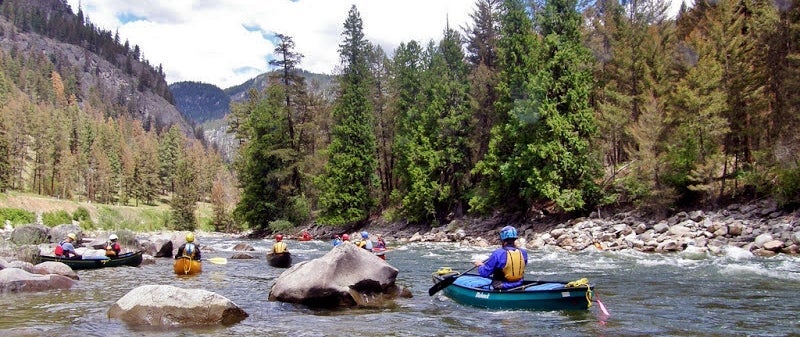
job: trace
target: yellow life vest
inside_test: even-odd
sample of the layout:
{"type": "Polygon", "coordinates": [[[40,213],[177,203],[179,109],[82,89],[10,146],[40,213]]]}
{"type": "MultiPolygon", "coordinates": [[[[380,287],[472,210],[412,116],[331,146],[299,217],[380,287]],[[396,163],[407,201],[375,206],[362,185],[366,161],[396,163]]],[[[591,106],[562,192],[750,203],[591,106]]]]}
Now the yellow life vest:
{"type": "Polygon", "coordinates": [[[525,260],[524,262],[523,258],[524,258],[522,253],[519,249],[515,249],[506,251],[507,257],[506,255],[507,260],[505,265],[503,268],[503,273],[506,280],[510,282],[518,281],[522,279],[524,275],[525,260]]]}
{"type": "Polygon", "coordinates": [[[276,242],[273,246],[273,252],[277,254],[284,253],[287,251],[287,244],[283,242],[276,242]]]}

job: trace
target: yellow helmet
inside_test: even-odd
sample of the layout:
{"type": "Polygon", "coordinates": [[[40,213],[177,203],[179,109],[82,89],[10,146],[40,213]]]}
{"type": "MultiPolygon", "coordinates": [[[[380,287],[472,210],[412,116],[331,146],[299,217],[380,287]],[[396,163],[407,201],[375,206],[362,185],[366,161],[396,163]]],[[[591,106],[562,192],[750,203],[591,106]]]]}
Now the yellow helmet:
{"type": "Polygon", "coordinates": [[[76,235],[74,233],[70,233],[66,236],[69,238],[73,240],[77,240],[76,235]]]}
{"type": "Polygon", "coordinates": [[[194,240],[194,234],[190,232],[191,233],[186,234],[186,238],[185,236],[187,242],[193,242],[194,240]]]}

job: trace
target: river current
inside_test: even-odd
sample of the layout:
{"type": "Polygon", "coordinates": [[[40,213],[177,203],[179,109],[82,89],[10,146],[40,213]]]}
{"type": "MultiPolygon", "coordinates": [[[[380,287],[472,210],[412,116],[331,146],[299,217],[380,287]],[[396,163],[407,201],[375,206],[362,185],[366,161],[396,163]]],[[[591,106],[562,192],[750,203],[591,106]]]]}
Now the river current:
{"type": "MultiPolygon", "coordinates": [[[[612,252],[589,250],[577,253],[551,250],[531,250],[525,278],[532,280],[575,280],[585,277],[596,286],[596,293],[611,315],[606,317],[596,305],[585,311],[495,311],[468,307],[453,302],[439,293],[428,297],[427,290],[432,286],[431,273],[444,265],[460,272],[469,269],[472,261],[488,257],[492,249],[440,243],[417,243],[395,246],[387,254],[387,262],[400,270],[396,283],[412,290],[413,298],[399,299],[389,308],[375,309],[315,310],[299,305],[267,301],[270,287],[283,270],[267,266],[265,255],[273,241],[199,236],[197,242],[211,247],[203,252],[204,257],[231,257],[234,244],[245,242],[256,248],[254,260],[229,260],[224,266],[204,262],[202,274],[189,277],[173,275],[171,258],[159,259],[150,265],[78,271],[80,279],[72,289],[32,293],[7,293],[0,295],[0,336],[353,336],[800,336],[800,257],[783,255],[769,258],[756,257],[743,250],[730,247],[723,256],[684,253],[672,254],[653,254],[630,251],[612,252]],[[248,318],[234,325],[197,328],[156,328],[132,326],[106,316],[109,308],[130,290],[144,284],[164,284],[212,291],[230,299],[249,314],[248,318]]],[[[331,249],[331,242],[315,241],[303,242],[287,241],[295,262],[321,257],[331,249]]]]}

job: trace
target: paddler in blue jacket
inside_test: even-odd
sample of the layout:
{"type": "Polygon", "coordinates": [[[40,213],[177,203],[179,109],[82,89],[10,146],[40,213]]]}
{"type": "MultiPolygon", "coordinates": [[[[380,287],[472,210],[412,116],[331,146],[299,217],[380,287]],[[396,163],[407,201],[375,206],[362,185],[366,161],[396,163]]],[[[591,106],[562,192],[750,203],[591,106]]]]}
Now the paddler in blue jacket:
{"type": "Polygon", "coordinates": [[[476,261],[475,265],[481,267],[477,269],[481,277],[492,278],[492,287],[495,289],[509,289],[522,285],[528,256],[526,250],[515,246],[515,242],[518,236],[517,231],[513,226],[504,226],[500,232],[500,237],[502,244],[501,248],[496,249],[486,261],[476,261]]]}

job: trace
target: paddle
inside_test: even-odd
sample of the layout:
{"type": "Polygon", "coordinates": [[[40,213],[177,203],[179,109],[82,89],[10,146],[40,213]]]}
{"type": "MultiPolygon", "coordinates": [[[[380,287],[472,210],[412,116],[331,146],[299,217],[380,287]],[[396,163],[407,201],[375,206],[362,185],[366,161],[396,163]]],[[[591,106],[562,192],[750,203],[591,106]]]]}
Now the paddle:
{"type": "Polygon", "coordinates": [[[450,285],[454,283],[457,278],[473,270],[479,266],[476,265],[462,273],[449,276],[445,278],[430,288],[428,292],[430,297],[434,294],[450,285]]]}
{"type": "Polygon", "coordinates": [[[222,265],[227,264],[227,259],[222,257],[212,257],[214,258],[210,258],[202,259],[202,260],[210,262],[214,264],[220,264],[222,265]]]}
{"type": "Polygon", "coordinates": [[[605,316],[610,316],[610,314],[603,303],[601,301],[599,296],[595,291],[594,296],[597,298],[596,301],[598,304],[602,312],[605,316]]]}

